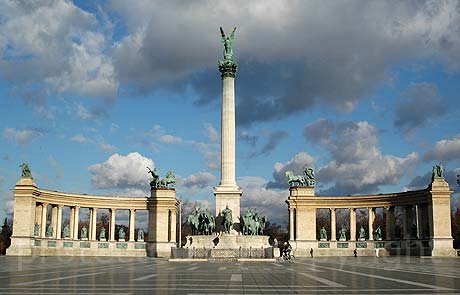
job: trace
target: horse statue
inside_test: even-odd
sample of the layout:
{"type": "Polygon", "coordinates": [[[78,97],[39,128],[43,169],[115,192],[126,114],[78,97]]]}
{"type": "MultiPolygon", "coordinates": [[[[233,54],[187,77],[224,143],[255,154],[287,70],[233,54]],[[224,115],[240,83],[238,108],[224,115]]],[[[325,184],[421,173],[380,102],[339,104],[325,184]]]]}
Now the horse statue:
{"type": "Polygon", "coordinates": [[[152,171],[149,167],[147,167],[148,171],[148,173],[152,175],[152,181],[150,183],[151,189],[156,188],[158,187],[159,179],[159,174],[158,176],[157,171],[155,167],[152,171]]]}
{"type": "Polygon", "coordinates": [[[298,183],[299,186],[304,186],[305,184],[305,180],[303,176],[301,175],[293,175],[295,174],[291,171],[287,171],[286,170],[285,175],[288,179],[288,185],[289,183],[290,187],[294,187],[295,185],[293,184],[298,183]]]}
{"type": "Polygon", "coordinates": [[[175,184],[175,176],[173,172],[172,171],[168,171],[165,178],[159,180],[158,185],[157,187],[164,188],[168,188],[170,184],[175,184]]]}
{"type": "Polygon", "coordinates": [[[192,231],[192,235],[200,234],[199,233],[199,224],[200,226],[199,218],[201,209],[197,206],[195,209],[194,213],[191,213],[187,218],[187,220],[191,227],[192,231]]]}
{"type": "Polygon", "coordinates": [[[201,233],[206,235],[210,235],[214,232],[215,228],[215,223],[214,218],[208,208],[206,210],[201,212],[200,217],[199,215],[200,231],[201,233]]]}

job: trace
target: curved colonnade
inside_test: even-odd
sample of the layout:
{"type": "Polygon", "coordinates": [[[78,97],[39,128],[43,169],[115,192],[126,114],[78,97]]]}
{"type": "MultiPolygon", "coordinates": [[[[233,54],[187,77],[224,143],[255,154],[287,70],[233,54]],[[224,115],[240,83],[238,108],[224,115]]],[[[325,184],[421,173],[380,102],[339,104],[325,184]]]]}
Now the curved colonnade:
{"type": "Polygon", "coordinates": [[[170,248],[176,246],[176,214],[178,202],[176,198],[174,189],[164,189],[152,190],[150,197],[143,198],[108,196],[98,196],[68,193],[39,189],[31,178],[22,178],[16,185],[14,191],[15,202],[14,207],[13,233],[11,246],[7,251],[7,255],[39,255],[130,256],[153,256],[170,257],[170,248]],[[129,231],[125,237],[120,236],[118,240],[114,239],[119,235],[115,231],[117,210],[129,210],[129,231]],[[148,235],[144,240],[143,235],[139,236],[135,235],[136,221],[136,212],[140,210],[145,210],[148,214],[148,235]],[[109,220],[106,237],[97,234],[96,223],[99,209],[109,209],[109,220]],[[81,208],[89,208],[89,214],[88,227],[85,232],[79,231],[80,217],[81,208]],[[63,227],[63,212],[67,206],[70,211],[70,216],[66,231],[63,227]],[[47,211],[51,209],[51,214],[47,211]]]}
{"type": "Polygon", "coordinates": [[[294,187],[290,189],[290,194],[287,201],[289,212],[289,240],[294,249],[297,256],[306,256],[315,255],[334,256],[353,255],[355,248],[358,255],[374,255],[380,252],[380,255],[401,254],[443,256],[455,255],[452,245],[450,210],[450,200],[451,192],[448,183],[443,179],[435,179],[426,189],[399,193],[358,196],[315,196],[313,187],[294,187]],[[329,238],[318,240],[316,224],[317,210],[324,209],[329,210],[330,222],[329,238]],[[349,210],[349,229],[346,236],[338,237],[336,210],[349,210]],[[359,235],[357,229],[356,214],[357,210],[367,211],[367,232],[359,235]],[[401,235],[397,237],[395,233],[395,207],[402,209],[401,235]],[[375,212],[379,207],[384,211],[385,219],[377,225],[375,212]],[[376,238],[375,231],[379,226],[382,232],[376,238]]]}

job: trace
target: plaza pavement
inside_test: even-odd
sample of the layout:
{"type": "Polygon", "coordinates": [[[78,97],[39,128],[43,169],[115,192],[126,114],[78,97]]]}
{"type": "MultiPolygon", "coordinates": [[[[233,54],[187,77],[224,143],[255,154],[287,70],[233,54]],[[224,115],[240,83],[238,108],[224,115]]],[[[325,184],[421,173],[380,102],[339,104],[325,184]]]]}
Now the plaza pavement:
{"type": "Polygon", "coordinates": [[[355,294],[460,294],[460,258],[371,257],[313,258],[298,259],[294,264],[273,262],[169,262],[165,259],[143,258],[85,257],[10,257],[0,256],[0,294],[355,294]]]}

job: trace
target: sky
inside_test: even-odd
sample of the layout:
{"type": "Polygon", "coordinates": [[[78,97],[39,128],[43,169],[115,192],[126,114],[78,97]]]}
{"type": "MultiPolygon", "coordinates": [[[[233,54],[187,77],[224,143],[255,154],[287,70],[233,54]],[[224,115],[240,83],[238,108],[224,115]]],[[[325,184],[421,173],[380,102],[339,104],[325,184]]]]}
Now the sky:
{"type": "Polygon", "coordinates": [[[316,194],[321,195],[351,195],[396,192],[424,188],[429,184],[432,166],[440,161],[446,168],[446,178],[454,192],[452,204],[460,204],[456,176],[460,171],[460,3],[456,1],[210,1],[158,1],[144,0],[66,1],[62,0],[20,1],[0,0],[0,218],[11,215],[13,207],[12,189],[20,176],[19,164],[28,163],[38,187],[58,191],[103,195],[146,197],[149,193],[149,176],[146,167],[156,167],[162,177],[171,169],[177,176],[176,190],[179,198],[214,208],[213,187],[218,185],[220,177],[220,124],[221,80],[216,61],[223,58],[219,27],[229,34],[235,26],[234,58],[239,66],[235,81],[236,113],[236,172],[238,185],[243,189],[242,208],[255,208],[274,222],[286,225],[288,188],[284,174],[288,169],[299,175],[306,164],[314,167],[317,181],[316,194]]]}

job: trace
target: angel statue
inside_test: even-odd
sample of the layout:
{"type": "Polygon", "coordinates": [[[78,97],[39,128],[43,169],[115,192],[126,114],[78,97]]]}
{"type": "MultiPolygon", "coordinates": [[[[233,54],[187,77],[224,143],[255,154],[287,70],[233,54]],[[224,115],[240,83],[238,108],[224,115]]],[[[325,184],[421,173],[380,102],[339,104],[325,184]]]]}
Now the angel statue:
{"type": "Polygon", "coordinates": [[[235,35],[236,27],[234,27],[232,32],[230,36],[226,36],[221,26],[220,29],[220,30],[222,38],[222,42],[224,45],[224,50],[223,54],[224,56],[224,60],[232,60],[233,53],[232,48],[232,44],[235,38],[234,33],[235,35]]]}

